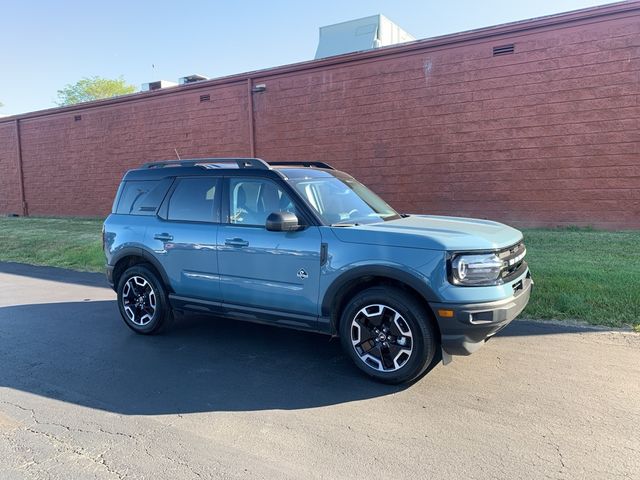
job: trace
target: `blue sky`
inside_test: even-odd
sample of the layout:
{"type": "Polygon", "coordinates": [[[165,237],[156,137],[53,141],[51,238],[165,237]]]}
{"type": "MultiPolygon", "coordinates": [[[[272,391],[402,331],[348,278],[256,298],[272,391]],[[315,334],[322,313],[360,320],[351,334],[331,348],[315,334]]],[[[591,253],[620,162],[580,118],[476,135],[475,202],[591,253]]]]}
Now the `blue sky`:
{"type": "Polygon", "coordinates": [[[419,39],[608,3],[595,0],[545,0],[527,1],[505,0],[392,1],[372,0],[323,0],[312,2],[279,0],[257,1],[203,1],[197,0],[162,2],[112,0],[108,2],[74,1],[5,1],[0,9],[0,25],[3,41],[0,57],[0,115],[16,114],[55,106],[56,90],[85,76],[123,77],[139,88],[141,83],[161,79],[177,81],[179,77],[194,73],[215,77],[313,59],[320,26],[379,13],[383,14],[419,39]]]}

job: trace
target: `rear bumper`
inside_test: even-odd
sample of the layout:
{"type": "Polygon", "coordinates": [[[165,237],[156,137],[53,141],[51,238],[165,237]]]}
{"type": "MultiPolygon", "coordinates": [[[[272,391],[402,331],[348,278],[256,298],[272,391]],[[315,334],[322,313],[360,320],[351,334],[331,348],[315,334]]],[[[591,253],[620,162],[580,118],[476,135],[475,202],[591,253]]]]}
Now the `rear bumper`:
{"type": "Polygon", "coordinates": [[[490,338],[506,326],[522,312],[529,300],[533,286],[533,282],[528,271],[526,275],[521,281],[521,287],[516,290],[513,296],[503,300],[485,303],[458,304],[442,303],[434,303],[430,304],[436,316],[441,332],[442,349],[450,355],[469,355],[477,350],[490,338]],[[439,314],[440,309],[453,311],[453,317],[444,317],[439,314]]]}

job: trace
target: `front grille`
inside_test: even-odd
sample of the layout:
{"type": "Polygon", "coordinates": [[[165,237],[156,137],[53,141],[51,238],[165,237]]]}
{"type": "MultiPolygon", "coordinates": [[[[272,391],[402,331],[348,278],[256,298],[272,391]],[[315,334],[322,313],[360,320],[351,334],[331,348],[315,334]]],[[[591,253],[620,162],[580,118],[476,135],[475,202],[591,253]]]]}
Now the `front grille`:
{"type": "Polygon", "coordinates": [[[498,256],[503,262],[504,266],[501,275],[501,279],[505,282],[507,282],[521,274],[524,266],[526,266],[524,259],[526,252],[525,244],[521,242],[513,246],[505,249],[498,252],[498,256]]]}

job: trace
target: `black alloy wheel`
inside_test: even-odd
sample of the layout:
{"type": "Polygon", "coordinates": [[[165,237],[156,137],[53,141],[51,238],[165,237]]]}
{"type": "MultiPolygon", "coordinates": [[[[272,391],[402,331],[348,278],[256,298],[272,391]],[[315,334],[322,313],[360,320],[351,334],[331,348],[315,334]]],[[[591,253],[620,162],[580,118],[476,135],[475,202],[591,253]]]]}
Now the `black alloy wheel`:
{"type": "Polygon", "coordinates": [[[339,331],[343,348],[359,368],[368,375],[382,382],[396,384],[411,381],[418,377],[427,369],[434,357],[438,346],[436,327],[426,305],[410,293],[395,287],[378,286],[368,288],[360,292],[351,299],[343,310],[340,318],[339,331]]]}
{"type": "Polygon", "coordinates": [[[137,333],[144,334],[153,334],[168,326],[173,317],[168,301],[165,288],[161,281],[148,265],[140,264],[129,268],[120,276],[117,289],[119,310],[123,319],[128,326],[137,333]]]}

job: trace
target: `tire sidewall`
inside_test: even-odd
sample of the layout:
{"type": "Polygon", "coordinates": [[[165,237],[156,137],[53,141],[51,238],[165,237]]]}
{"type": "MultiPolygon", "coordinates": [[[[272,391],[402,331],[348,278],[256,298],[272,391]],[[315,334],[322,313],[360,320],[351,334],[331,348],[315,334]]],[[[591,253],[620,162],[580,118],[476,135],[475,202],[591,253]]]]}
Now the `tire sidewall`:
{"type": "Polygon", "coordinates": [[[162,284],[155,274],[147,267],[141,265],[137,265],[127,269],[120,277],[117,288],[117,297],[118,307],[123,320],[127,326],[137,333],[144,334],[150,334],[154,333],[160,329],[166,318],[169,313],[166,297],[165,290],[162,284]],[[126,283],[130,278],[135,276],[142,277],[149,283],[154,291],[156,298],[156,309],[150,322],[143,326],[138,325],[132,322],[127,315],[124,309],[123,302],[123,290],[126,283]]]}
{"type": "Polygon", "coordinates": [[[342,346],[355,363],[363,372],[379,381],[395,384],[409,381],[419,376],[430,364],[435,354],[436,348],[435,332],[427,313],[424,308],[411,296],[400,290],[393,288],[372,287],[357,294],[347,305],[342,313],[339,327],[342,346]],[[356,314],[364,307],[373,304],[385,305],[395,310],[403,316],[412,332],[413,350],[407,363],[397,370],[392,372],[380,372],[370,367],[362,361],[351,342],[351,323],[356,314]]]}

